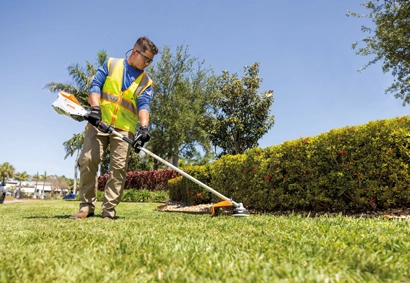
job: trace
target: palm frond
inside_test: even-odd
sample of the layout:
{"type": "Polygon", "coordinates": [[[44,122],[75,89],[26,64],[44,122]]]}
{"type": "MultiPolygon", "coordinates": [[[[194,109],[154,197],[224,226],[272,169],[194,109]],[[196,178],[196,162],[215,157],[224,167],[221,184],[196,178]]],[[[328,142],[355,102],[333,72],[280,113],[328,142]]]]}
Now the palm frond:
{"type": "Polygon", "coordinates": [[[73,156],[73,155],[77,150],[81,150],[83,146],[84,143],[85,131],[83,132],[78,134],[74,134],[72,138],[69,140],[64,142],[63,145],[65,149],[66,153],[65,157],[63,158],[65,159],[69,156],[73,156]]]}
{"type": "Polygon", "coordinates": [[[55,92],[66,91],[72,93],[76,88],[70,84],[66,84],[57,82],[50,82],[46,84],[44,88],[50,89],[48,90],[51,92],[55,92]]]}
{"type": "Polygon", "coordinates": [[[98,67],[102,66],[105,61],[109,58],[109,56],[107,52],[108,51],[103,50],[99,50],[101,51],[98,51],[96,60],[98,64],[98,67]]]}
{"type": "MultiPolygon", "coordinates": [[[[78,64],[71,64],[67,69],[72,80],[72,83],[68,83],[52,82],[47,83],[44,88],[48,89],[51,92],[56,92],[65,91],[70,93],[74,95],[78,100],[81,105],[85,106],[89,106],[89,91],[91,83],[96,72],[98,67],[102,66],[104,62],[108,59],[108,53],[103,50],[97,52],[97,63],[94,65],[87,61],[85,63],[85,67],[83,67],[78,64]]],[[[74,134],[71,139],[63,143],[66,153],[64,160],[69,156],[72,156],[74,153],[82,148],[84,141],[85,132],[78,134],[74,134]]]]}
{"type": "Polygon", "coordinates": [[[73,64],[68,67],[69,75],[70,75],[77,86],[79,90],[88,90],[88,83],[89,79],[83,68],[78,65],[80,64],[73,64]]]}

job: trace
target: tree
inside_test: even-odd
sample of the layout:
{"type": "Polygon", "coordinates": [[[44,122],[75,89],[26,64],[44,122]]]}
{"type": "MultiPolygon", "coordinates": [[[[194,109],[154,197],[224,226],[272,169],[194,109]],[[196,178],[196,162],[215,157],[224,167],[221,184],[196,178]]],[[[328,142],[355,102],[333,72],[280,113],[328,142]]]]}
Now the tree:
{"type": "Polygon", "coordinates": [[[37,197],[37,187],[38,183],[41,179],[41,177],[38,172],[30,178],[34,181],[35,181],[35,187],[33,197],[35,200],[37,197]]]}
{"type": "Polygon", "coordinates": [[[45,171],[43,175],[41,175],[41,179],[43,182],[43,188],[41,194],[41,199],[44,199],[45,197],[45,184],[48,180],[47,172],[45,171]]]}
{"type": "Polygon", "coordinates": [[[78,176],[79,162],[78,164],[80,152],[83,146],[84,142],[85,132],[83,132],[79,134],[74,134],[72,138],[69,140],[64,142],[63,144],[65,148],[66,154],[64,158],[65,159],[69,156],[73,156],[75,152],[76,153],[78,153],[76,155],[74,167],[74,176],[73,193],[76,194],[76,192],[78,176]]]}
{"type": "Polygon", "coordinates": [[[74,179],[65,177],[66,176],[63,176],[65,179],[67,183],[67,186],[70,193],[70,191],[73,192],[74,184],[74,179]]]}
{"type": "Polygon", "coordinates": [[[231,76],[228,71],[224,71],[221,77],[218,78],[216,90],[210,95],[209,99],[212,106],[207,114],[202,117],[201,125],[206,131],[212,144],[214,145],[216,153],[217,148],[221,149],[219,156],[226,154],[239,154],[243,153],[248,149],[258,146],[258,140],[274,125],[274,116],[269,115],[271,106],[273,102],[273,90],[266,91],[260,96],[258,92],[262,79],[259,75],[259,63],[254,63],[253,65],[244,67],[244,72],[242,79],[238,79],[236,72],[231,76]]]}
{"type": "Polygon", "coordinates": [[[67,179],[63,176],[51,175],[49,176],[48,177],[48,181],[50,182],[52,187],[51,192],[53,196],[55,192],[57,188],[58,189],[60,193],[60,196],[64,196],[63,195],[64,190],[68,190],[68,186],[67,179]]]}
{"type": "Polygon", "coordinates": [[[361,4],[371,11],[368,15],[361,15],[352,12],[348,12],[347,16],[353,16],[358,18],[369,17],[375,25],[374,29],[362,26],[362,32],[371,34],[360,41],[366,46],[358,48],[359,44],[358,42],[353,43],[352,48],[356,50],[357,55],[367,56],[372,55],[375,57],[359,70],[359,72],[380,61],[382,62],[382,69],[384,73],[391,72],[394,78],[394,82],[390,87],[386,89],[386,93],[392,93],[395,97],[403,100],[403,106],[410,103],[410,8],[410,1],[397,1],[389,0],[381,1],[373,0],[361,4]]]}
{"type": "Polygon", "coordinates": [[[153,163],[152,159],[146,158],[147,157],[142,157],[133,150],[131,150],[130,155],[128,162],[128,171],[134,171],[143,170],[147,171],[152,169],[153,167],[153,163]]]}
{"type": "MultiPolygon", "coordinates": [[[[88,61],[85,62],[86,67],[81,67],[78,63],[70,65],[67,69],[72,79],[73,83],[66,84],[57,82],[53,82],[47,83],[45,87],[49,89],[52,92],[66,91],[74,95],[82,105],[89,105],[89,89],[94,76],[98,69],[108,58],[108,52],[102,50],[97,53],[96,64],[92,64],[88,61]]],[[[63,158],[66,159],[68,155],[73,155],[76,151],[79,152],[83,146],[85,133],[85,131],[82,133],[73,135],[71,139],[63,143],[66,151],[66,156],[63,158]]],[[[75,180],[76,182],[78,167],[78,154],[74,166],[75,180]]],[[[76,184],[75,182],[74,193],[76,189],[76,184]]]]}
{"type": "Polygon", "coordinates": [[[74,95],[82,105],[89,105],[89,101],[88,101],[90,85],[97,70],[108,58],[108,53],[103,50],[97,52],[96,64],[92,64],[88,61],[85,62],[85,67],[81,67],[78,63],[70,65],[67,69],[72,79],[73,83],[68,84],[57,82],[50,82],[46,84],[45,88],[47,88],[52,92],[66,91],[74,95]]]}
{"type": "Polygon", "coordinates": [[[18,182],[19,180],[19,187],[17,193],[17,198],[21,198],[21,185],[22,181],[26,181],[29,180],[30,176],[28,175],[26,171],[24,171],[20,173],[15,173],[14,177],[18,182]]]}
{"type": "Polygon", "coordinates": [[[0,166],[0,174],[3,183],[8,179],[13,177],[14,176],[15,168],[8,162],[6,162],[1,165],[0,166]]]}
{"type": "MultiPolygon", "coordinates": [[[[209,151],[209,142],[206,138],[206,133],[199,125],[199,119],[205,112],[208,106],[208,97],[214,85],[215,79],[211,69],[204,67],[204,61],[200,61],[196,58],[188,54],[188,47],[181,45],[176,48],[176,53],[172,54],[170,49],[167,45],[162,49],[161,56],[161,60],[148,68],[147,72],[154,81],[154,98],[151,104],[150,133],[152,138],[148,144],[148,146],[152,151],[166,159],[172,159],[173,166],[178,166],[178,161],[180,155],[188,158],[194,155],[196,151],[196,146],[201,146],[205,151],[209,151]]],[[[155,159],[154,164],[154,169],[158,169],[158,163],[155,159]]]]}
{"type": "Polygon", "coordinates": [[[193,157],[187,159],[183,158],[180,158],[178,163],[178,167],[183,168],[185,167],[196,166],[206,165],[212,163],[212,162],[215,158],[214,152],[210,151],[203,156],[199,153],[201,152],[196,152],[193,157]]]}

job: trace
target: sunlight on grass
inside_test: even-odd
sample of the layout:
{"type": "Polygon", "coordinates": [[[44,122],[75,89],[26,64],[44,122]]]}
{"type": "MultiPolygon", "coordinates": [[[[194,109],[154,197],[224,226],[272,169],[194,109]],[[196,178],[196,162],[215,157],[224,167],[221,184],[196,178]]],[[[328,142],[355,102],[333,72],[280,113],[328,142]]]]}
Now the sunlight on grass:
{"type": "Polygon", "coordinates": [[[410,278],[409,270],[410,262],[410,221],[377,219],[359,219],[339,216],[333,217],[309,218],[295,215],[289,216],[254,216],[246,218],[239,218],[222,216],[213,218],[208,215],[197,215],[159,212],[154,209],[160,204],[146,203],[121,203],[117,208],[118,221],[108,221],[98,216],[82,220],[71,220],[67,217],[78,210],[78,202],[52,201],[34,201],[22,203],[12,203],[0,206],[0,232],[1,240],[0,282],[240,282],[408,282],[410,278]]]}

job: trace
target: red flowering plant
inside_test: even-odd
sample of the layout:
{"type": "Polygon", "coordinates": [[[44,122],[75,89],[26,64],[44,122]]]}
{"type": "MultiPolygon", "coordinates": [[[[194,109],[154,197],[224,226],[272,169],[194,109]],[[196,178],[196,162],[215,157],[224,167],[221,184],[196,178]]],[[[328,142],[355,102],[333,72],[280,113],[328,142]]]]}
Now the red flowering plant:
{"type": "MultiPolygon", "coordinates": [[[[160,190],[164,191],[168,190],[168,180],[175,178],[180,174],[173,170],[152,170],[150,171],[130,171],[126,173],[126,179],[124,188],[125,190],[129,189],[138,190],[145,189],[151,191],[155,191],[160,190]]],[[[105,174],[98,178],[98,190],[103,191],[109,175],[105,174]]]]}

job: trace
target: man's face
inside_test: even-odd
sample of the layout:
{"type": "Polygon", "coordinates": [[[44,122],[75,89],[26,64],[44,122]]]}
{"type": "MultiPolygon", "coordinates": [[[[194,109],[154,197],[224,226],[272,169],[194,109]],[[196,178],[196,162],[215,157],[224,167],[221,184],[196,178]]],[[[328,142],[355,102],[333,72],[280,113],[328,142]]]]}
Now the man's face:
{"type": "Polygon", "coordinates": [[[151,64],[155,55],[149,51],[147,50],[144,52],[141,51],[137,49],[133,49],[132,54],[134,56],[130,56],[131,60],[131,66],[132,66],[141,70],[143,70],[151,64]]]}

